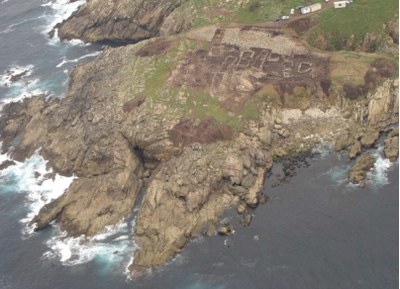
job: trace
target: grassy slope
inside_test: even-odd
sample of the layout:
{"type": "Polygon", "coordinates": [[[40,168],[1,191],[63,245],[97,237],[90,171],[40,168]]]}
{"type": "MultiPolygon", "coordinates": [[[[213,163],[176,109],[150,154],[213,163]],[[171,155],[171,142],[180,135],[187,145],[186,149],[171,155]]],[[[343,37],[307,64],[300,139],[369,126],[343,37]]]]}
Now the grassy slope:
{"type": "Polygon", "coordinates": [[[234,20],[238,22],[245,23],[259,23],[269,21],[274,19],[283,15],[289,15],[291,7],[292,9],[300,5],[306,6],[307,5],[316,3],[323,2],[322,0],[309,0],[311,1],[303,0],[250,0],[246,5],[237,11],[234,20]]]}
{"type": "Polygon", "coordinates": [[[230,22],[249,23],[260,23],[273,20],[275,18],[284,15],[289,15],[290,9],[302,5],[304,6],[310,4],[321,2],[324,0],[255,0],[241,1],[235,0],[231,1],[211,0],[192,0],[187,2],[179,8],[180,13],[185,16],[190,15],[194,23],[193,27],[195,28],[215,23],[226,23],[230,22]]]}
{"type": "Polygon", "coordinates": [[[353,4],[349,5],[346,9],[330,9],[322,12],[319,16],[318,25],[310,30],[307,34],[307,40],[312,45],[330,50],[353,49],[362,42],[367,33],[373,33],[379,36],[383,35],[385,31],[384,24],[395,17],[399,6],[398,0],[355,0],[353,4]],[[326,42],[325,47],[321,47],[321,44],[316,43],[319,36],[323,36],[326,42]],[[353,39],[353,41],[348,40],[353,39]]]}
{"type": "Polygon", "coordinates": [[[246,120],[256,118],[259,114],[257,101],[249,101],[246,105],[241,113],[232,113],[221,106],[218,101],[211,96],[208,92],[186,88],[171,87],[167,82],[171,72],[176,66],[180,59],[190,50],[203,49],[207,49],[207,43],[193,41],[182,38],[178,38],[175,42],[174,48],[166,53],[157,56],[144,58],[138,57],[133,58],[130,66],[121,70],[121,82],[119,87],[120,93],[127,96],[126,101],[145,96],[147,108],[151,110],[158,104],[163,104],[167,106],[170,113],[183,118],[195,118],[202,119],[213,118],[218,122],[234,129],[240,129],[246,120]],[[143,83],[143,89],[136,89],[136,83],[143,83]]]}

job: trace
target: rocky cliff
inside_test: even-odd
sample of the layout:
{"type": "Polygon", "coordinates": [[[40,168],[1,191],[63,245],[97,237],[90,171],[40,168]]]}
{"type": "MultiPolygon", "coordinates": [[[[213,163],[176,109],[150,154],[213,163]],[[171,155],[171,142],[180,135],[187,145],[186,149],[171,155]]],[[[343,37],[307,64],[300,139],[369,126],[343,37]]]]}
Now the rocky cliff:
{"type": "Polygon", "coordinates": [[[182,18],[181,22],[175,20],[172,26],[169,17],[173,17],[173,12],[185,1],[181,0],[173,0],[151,1],[143,0],[121,1],[111,1],[89,0],[76,11],[71,18],[59,25],[59,35],[60,39],[71,39],[76,38],[81,39],[87,42],[135,42],[153,37],[157,35],[162,31],[169,33],[177,33],[186,28],[188,24],[182,18]]]}
{"type": "MultiPolygon", "coordinates": [[[[315,51],[284,31],[256,26],[236,26],[229,27],[209,26],[176,36],[157,38],[122,47],[106,49],[95,61],[77,67],[72,74],[68,94],[61,100],[47,100],[40,96],[7,105],[0,119],[0,129],[3,152],[10,152],[14,159],[23,160],[39,150],[56,172],[66,175],[76,174],[77,178],[63,196],[44,207],[32,222],[41,230],[55,219],[70,236],[95,234],[129,216],[138,201],[139,192],[143,188],[144,192],[136,222],[135,239],[138,245],[130,270],[135,271],[164,264],[191,239],[216,227],[221,214],[228,207],[239,206],[242,213],[247,207],[254,208],[263,198],[260,194],[266,172],[271,168],[273,159],[306,151],[321,141],[336,141],[335,148],[339,150],[353,148],[355,157],[368,148],[387,127],[398,123],[398,81],[387,77],[395,76],[389,60],[383,56],[362,54],[352,57],[340,52],[330,53],[315,51]],[[345,75],[354,67],[358,74],[349,80],[345,75]]],[[[178,1],[165,1],[165,5],[157,6],[151,1],[134,1],[151,10],[151,14],[137,14],[136,21],[143,18],[145,30],[132,26],[137,33],[136,40],[150,37],[158,33],[156,26],[179,5],[178,1]]],[[[92,30],[83,19],[77,32],[89,40],[100,41],[97,35],[118,29],[99,25],[92,30]]],[[[100,2],[92,0],[81,8],[73,18],[85,17],[86,9],[100,2]]],[[[74,22],[65,22],[64,28],[74,22]]],[[[120,9],[108,9],[114,13],[120,9]]]]}

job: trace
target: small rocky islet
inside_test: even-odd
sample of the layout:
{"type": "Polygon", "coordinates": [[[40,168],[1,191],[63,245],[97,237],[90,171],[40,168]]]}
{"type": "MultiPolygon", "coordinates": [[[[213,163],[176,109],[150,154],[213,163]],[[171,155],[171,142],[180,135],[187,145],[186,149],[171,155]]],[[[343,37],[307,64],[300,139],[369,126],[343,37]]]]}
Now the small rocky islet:
{"type": "MultiPolygon", "coordinates": [[[[362,184],[375,161],[368,150],[375,145],[380,136],[385,137],[383,154],[393,162],[398,158],[398,109],[399,105],[397,59],[398,46],[393,29],[388,31],[385,44],[375,51],[362,51],[366,41],[376,38],[369,35],[352,51],[332,51],[317,49],[306,42],[301,31],[295,30],[308,18],[294,19],[278,27],[271,24],[224,24],[212,23],[197,27],[193,21],[209,11],[194,1],[107,1],[89,0],[68,19],[56,27],[61,39],[77,38],[90,42],[113,44],[94,60],[79,66],[71,73],[68,94],[61,99],[49,99],[44,96],[38,96],[5,105],[0,120],[0,129],[3,153],[9,152],[14,161],[24,161],[38,150],[56,173],[77,177],[62,196],[42,208],[32,222],[39,231],[55,220],[69,236],[92,236],[128,217],[135,206],[139,205],[134,237],[138,246],[130,269],[135,272],[165,264],[193,238],[200,235],[231,234],[233,229],[229,223],[218,226],[222,213],[228,208],[236,207],[244,225],[250,225],[252,215],[248,211],[267,201],[267,197],[261,194],[266,174],[276,160],[302,155],[321,142],[331,142],[336,151],[346,150],[355,163],[349,174],[349,181],[362,184]]],[[[246,5],[245,1],[227,1],[217,5],[219,15],[226,15],[246,5]]],[[[12,165],[11,161],[0,167],[12,165]]]]}

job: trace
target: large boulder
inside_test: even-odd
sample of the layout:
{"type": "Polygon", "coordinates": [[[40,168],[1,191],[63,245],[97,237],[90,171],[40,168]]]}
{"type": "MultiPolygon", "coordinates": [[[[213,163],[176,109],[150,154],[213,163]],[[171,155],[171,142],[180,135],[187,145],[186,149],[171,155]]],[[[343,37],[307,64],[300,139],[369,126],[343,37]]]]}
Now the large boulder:
{"type": "Polygon", "coordinates": [[[358,158],[352,167],[348,174],[350,181],[356,184],[361,182],[365,180],[368,172],[374,166],[375,162],[375,158],[369,153],[364,153],[358,158]]]}
{"type": "Polygon", "coordinates": [[[396,129],[392,130],[389,134],[385,140],[384,145],[384,153],[385,157],[390,159],[393,162],[397,160],[399,153],[399,131],[397,127],[396,129]]]}

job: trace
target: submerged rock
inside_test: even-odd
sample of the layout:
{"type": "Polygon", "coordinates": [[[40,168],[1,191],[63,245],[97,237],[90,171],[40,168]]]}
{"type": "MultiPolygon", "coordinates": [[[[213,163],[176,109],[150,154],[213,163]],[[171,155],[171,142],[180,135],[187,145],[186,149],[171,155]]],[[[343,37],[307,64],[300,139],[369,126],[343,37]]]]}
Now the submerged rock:
{"type": "Polygon", "coordinates": [[[246,213],[242,215],[241,222],[244,226],[250,226],[251,223],[253,218],[253,215],[249,213],[246,213]]]}
{"type": "Polygon", "coordinates": [[[230,224],[224,224],[224,225],[219,227],[217,231],[219,235],[227,236],[232,235],[234,231],[233,228],[230,224]]]}

